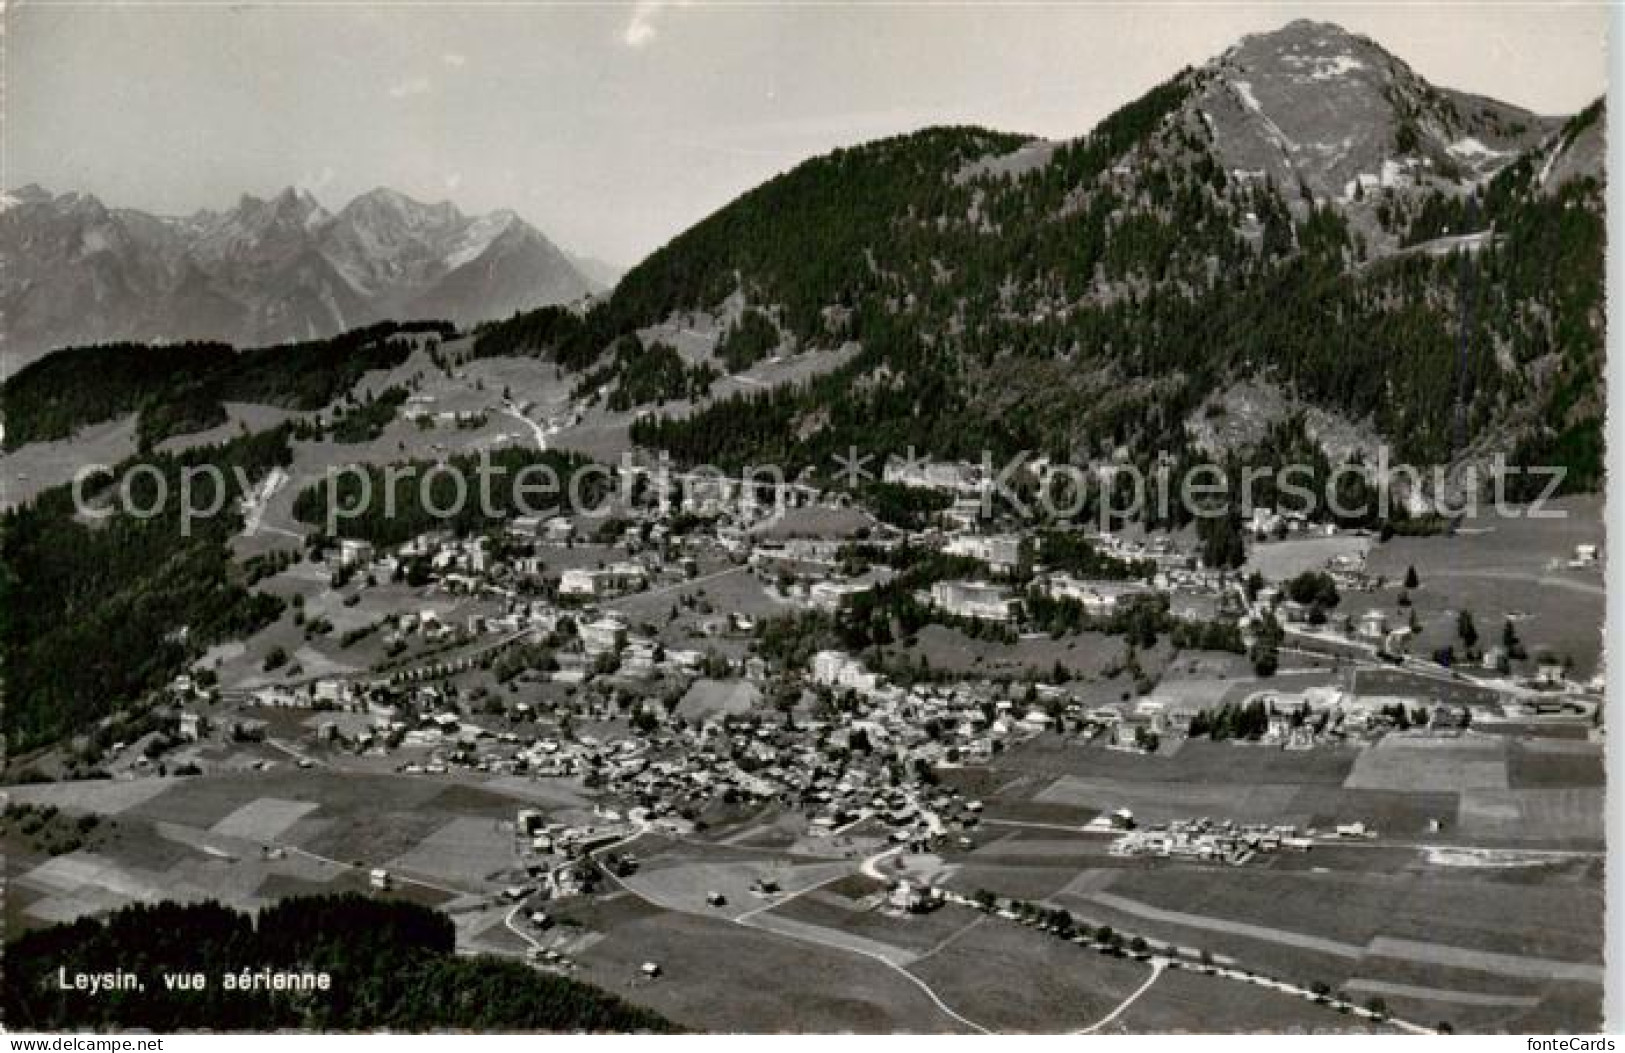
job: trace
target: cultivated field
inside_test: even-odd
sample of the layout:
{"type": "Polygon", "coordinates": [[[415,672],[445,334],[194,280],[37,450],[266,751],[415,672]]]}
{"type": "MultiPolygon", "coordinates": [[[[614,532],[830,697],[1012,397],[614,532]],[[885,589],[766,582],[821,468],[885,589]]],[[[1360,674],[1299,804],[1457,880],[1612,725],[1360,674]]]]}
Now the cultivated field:
{"type": "Polygon", "coordinates": [[[1148,966],[1123,958],[1110,957],[1002,919],[988,918],[975,922],[909,966],[909,971],[929,983],[939,995],[959,1012],[992,1031],[1053,1033],[1090,1027],[1104,1017],[1151,976],[1148,966]]]}
{"type": "Polygon", "coordinates": [[[137,900],[212,898],[251,908],[285,895],[366,888],[366,870],[380,866],[395,874],[397,893],[439,904],[464,895],[487,895],[521,876],[511,824],[517,807],[538,807],[536,802],[510,793],[431,778],[287,768],[188,778],[27,785],[7,788],[7,799],[117,817],[119,833],[106,844],[46,859],[10,850],[6,860],[8,885],[26,895],[7,899],[8,922],[22,926],[69,919],[137,900]]]}
{"type": "Polygon", "coordinates": [[[1152,986],[1102,1032],[1119,1034],[1156,1033],[1281,1033],[1304,1034],[1343,1033],[1391,1033],[1396,1029],[1322,1006],[1297,996],[1260,988],[1238,990],[1234,982],[1207,976],[1192,969],[1166,970],[1152,986]]]}

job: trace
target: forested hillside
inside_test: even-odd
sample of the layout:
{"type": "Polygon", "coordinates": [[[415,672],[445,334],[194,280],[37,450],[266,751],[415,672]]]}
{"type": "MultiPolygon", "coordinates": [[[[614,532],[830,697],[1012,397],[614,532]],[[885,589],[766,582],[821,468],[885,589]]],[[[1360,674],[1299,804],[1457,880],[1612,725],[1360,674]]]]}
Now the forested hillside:
{"type": "Polygon", "coordinates": [[[366,540],[380,547],[398,545],[426,532],[443,529],[465,534],[496,528],[513,517],[551,512],[568,513],[596,508],[613,486],[606,471],[588,471],[589,460],[564,452],[507,447],[435,461],[417,460],[365,467],[365,480],[351,472],[306,486],[295,498],[292,511],[299,521],[324,530],[332,512],[336,535],[366,540]],[[459,488],[485,477],[485,493],[475,500],[458,500],[459,488]]]}
{"type": "Polygon", "coordinates": [[[208,428],[226,421],[225,401],[253,402],[306,411],[318,409],[345,392],[368,370],[389,368],[405,360],[416,338],[445,338],[454,330],[447,322],[384,322],[327,339],[238,351],[220,343],[186,343],[171,345],[110,344],[64,349],[39,360],[10,377],[0,391],[0,408],[6,423],[5,446],[9,450],[30,442],[66,438],[82,426],[139,411],[139,437],[146,447],[171,436],[208,428]]]}
{"type": "MultiPolygon", "coordinates": [[[[105,517],[94,521],[78,516],[71,485],[59,486],[0,516],[0,650],[5,672],[4,732],[10,758],[69,734],[87,732],[101,718],[163,684],[212,643],[248,635],[281,613],[281,600],[246,588],[244,570],[230,559],[228,540],[243,527],[234,492],[226,496],[220,513],[181,522],[180,477],[187,466],[213,464],[236,486],[236,472],[252,483],[291,458],[287,430],[279,427],[216,446],[134,460],[88,482],[85,495],[96,506],[109,501],[129,476],[130,509],[159,509],[146,517],[107,506],[105,517]],[[161,476],[129,472],[138,462],[153,466],[161,476]],[[160,507],[156,499],[160,491],[169,497],[160,507]]],[[[209,507],[213,495],[199,482],[198,507],[209,507]]]]}
{"type": "Polygon", "coordinates": [[[300,1029],[312,1031],[667,1032],[677,1029],[662,1017],[591,986],[500,959],[456,957],[452,919],[427,907],[350,895],[284,899],[253,916],[215,903],[132,905],[107,915],[28,933],[6,946],[5,1024],[9,1029],[41,1031],[142,1029],[160,1032],[300,1029]],[[251,979],[263,970],[294,974],[329,973],[329,990],[226,989],[226,977],[251,979]],[[118,968],[139,977],[142,989],[91,993],[61,989],[58,974],[104,974],[118,968]],[[202,989],[171,990],[161,979],[165,973],[182,978],[201,973],[207,979],[202,989]]]}
{"type": "MultiPolygon", "coordinates": [[[[898,451],[911,444],[940,456],[1025,450],[1072,458],[1193,456],[1189,423],[1220,389],[1240,380],[1263,382],[1388,440],[1396,457],[1427,466],[1504,454],[1519,462],[1566,464],[1571,490],[1600,486],[1603,223],[1601,173],[1564,163],[1574,141],[1599,121],[1600,103],[1561,126],[1506,106],[1433,88],[1370,42],[1329,27],[1298,23],[1198,69],[1187,70],[1115,113],[1086,137],[1058,145],[976,128],[938,128],[836,152],[804,163],[702,221],[628,273],[610,300],[581,317],[554,309],[489,326],[477,340],[480,354],[534,353],[620,381],[619,405],[656,405],[671,390],[641,393],[624,339],[639,328],[737,296],[802,351],[858,341],[862,352],[840,371],[789,390],[738,395],[690,417],[643,421],[633,437],[688,461],[780,458],[826,468],[828,450],[898,451]],[[1306,83],[1300,94],[1364,91],[1366,107],[1346,109],[1353,128],[1322,119],[1321,144],[1284,142],[1242,78],[1265,78],[1272,57],[1313,44],[1369,74],[1355,85],[1306,83]],[[1286,158],[1256,169],[1238,168],[1236,142],[1248,135],[1286,158]],[[1328,168],[1322,155],[1355,140],[1364,148],[1328,168]]],[[[716,356],[730,370],[751,361],[732,346],[716,356]]]]}

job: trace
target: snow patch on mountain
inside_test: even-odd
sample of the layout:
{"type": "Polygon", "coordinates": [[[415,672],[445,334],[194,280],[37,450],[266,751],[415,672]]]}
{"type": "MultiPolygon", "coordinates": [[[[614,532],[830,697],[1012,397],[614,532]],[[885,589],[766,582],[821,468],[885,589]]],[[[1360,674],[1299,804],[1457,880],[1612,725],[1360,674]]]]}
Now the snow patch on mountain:
{"type": "Polygon", "coordinates": [[[449,203],[424,204],[385,187],[362,195],[333,214],[306,191],[289,188],[265,200],[245,193],[229,210],[203,210],[186,217],[159,217],[131,209],[108,209],[92,195],[49,193],[33,186],[7,192],[0,214],[0,275],[0,311],[8,321],[8,352],[19,365],[55,347],[119,340],[221,339],[249,346],[325,336],[385,318],[448,318],[464,325],[534,307],[568,302],[597,289],[561,252],[510,210],[468,218],[449,203]]]}
{"type": "Polygon", "coordinates": [[[449,272],[475,260],[489,248],[492,242],[517,221],[517,215],[505,210],[480,217],[467,227],[463,233],[450,247],[442,257],[442,263],[449,272]]]}
{"type": "Polygon", "coordinates": [[[1447,147],[1448,152],[1460,159],[1490,159],[1514,156],[1515,151],[1494,149],[1472,136],[1467,136],[1450,143],[1447,147]]]}

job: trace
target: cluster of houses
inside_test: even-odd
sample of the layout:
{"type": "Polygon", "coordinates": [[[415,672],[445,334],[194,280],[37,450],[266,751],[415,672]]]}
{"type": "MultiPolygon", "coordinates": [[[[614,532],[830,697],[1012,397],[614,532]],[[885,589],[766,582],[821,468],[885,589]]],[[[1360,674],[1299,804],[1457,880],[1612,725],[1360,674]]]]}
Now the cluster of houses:
{"type": "MultiPolygon", "coordinates": [[[[280,682],[215,695],[243,706],[309,706],[336,711],[317,728],[318,741],[359,751],[423,750],[400,770],[437,775],[459,769],[536,778],[575,776],[612,792],[628,813],[573,827],[546,822],[538,812],[521,813],[515,824],[524,853],[568,859],[641,825],[683,832],[712,801],[779,802],[804,811],[813,836],[834,836],[865,822],[900,844],[928,845],[965,834],[977,824],[980,804],[936,782],[937,769],[985,762],[1009,746],[1056,729],[1087,730],[1113,748],[1144,751],[1188,729],[1201,706],[1182,698],[1143,697],[1085,706],[1061,684],[976,681],[899,685],[843,650],[820,650],[801,668],[778,668],[728,638],[750,636],[755,620],[726,609],[688,620],[730,653],[666,646],[655,626],[616,613],[614,600],[696,577],[700,564],[749,567],[776,600],[831,614],[892,578],[890,567],[851,560],[852,531],[795,530],[798,509],[822,515],[840,507],[799,486],[774,501],[722,505],[727,511],[674,527],[675,517],[712,508],[708,484],[695,478],[668,507],[634,509],[613,528],[592,530],[597,543],[619,548],[595,566],[559,566],[555,548],[576,547],[581,525],[565,516],[521,517],[492,539],[426,534],[382,555],[365,542],[341,540],[327,556],[335,568],[393,578],[407,563],[428,569],[426,593],[490,600],[481,613],[447,614],[459,605],[423,602],[393,615],[384,638],[392,644],[466,636],[487,661],[500,660],[504,648],[547,640],[547,664],[518,672],[515,687],[558,685],[548,704],[520,691],[503,699],[490,719],[445,689],[444,679],[473,666],[469,656],[403,662],[365,675],[280,682]],[[618,728],[603,741],[565,726],[564,717],[618,728]],[[789,701],[780,714],[762,703],[769,694],[789,701]]],[[[1019,617],[1021,598],[1003,577],[1022,562],[1024,537],[1014,532],[983,533],[948,516],[925,531],[904,532],[867,520],[860,541],[873,552],[906,542],[984,563],[988,576],[936,581],[918,595],[921,602],[955,617],[1009,624],[1019,617]]],[[[1032,587],[1103,617],[1147,596],[1209,599],[1209,607],[1234,598],[1234,583],[1202,567],[1170,538],[1090,534],[1100,552],[1152,567],[1144,581],[1097,580],[1038,568],[1032,587]]],[[[1333,687],[1258,693],[1268,717],[1262,743],[1300,749],[1388,729],[1390,700],[1356,699],[1333,687]]],[[[1122,853],[1231,859],[1246,853],[1300,847],[1296,831],[1194,821],[1122,833],[1122,853]]],[[[884,469],[887,481],[940,488],[968,503],[986,484],[974,466],[897,461],[884,469]]],[[[1266,586],[1244,615],[1255,625],[1266,611],[1292,621],[1292,603],[1266,586]]],[[[1358,620],[1357,634],[1390,645],[1396,629],[1374,611],[1358,620]]],[[[1363,582],[1363,567],[1349,565],[1338,581],[1363,582]]],[[[1447,712],[1433,723],[1464,725],[1464,715],[1447,712]]]]}
{"type": "MultiPolygon", "coordinates": [[[[1111,844],[1110,852],[1122,856],[1145,856],[1243,865],[1259,854],[1280,851],[1309,851],[1315,842],[1311,833],[1300,834],[1295,826],[1287,824],[1238,824],[1229,820],[1215,821],[1204,817],[1155,824],[1139,829],[1127,829],[1111,844]]],[[[1124,809],[1104,818],[1111,828],[1133,827],[1132,815],[1124,809]]]]}

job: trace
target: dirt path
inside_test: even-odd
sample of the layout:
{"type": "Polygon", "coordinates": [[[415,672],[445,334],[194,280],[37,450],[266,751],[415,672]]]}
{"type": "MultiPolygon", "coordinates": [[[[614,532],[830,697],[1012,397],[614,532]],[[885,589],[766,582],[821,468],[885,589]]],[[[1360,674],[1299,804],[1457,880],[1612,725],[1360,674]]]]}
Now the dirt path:
{"type": "Polygon", "coordinates": [[[1091,1034],[1096,1033],[1108,1025],[1126,1011],[1158,981],[1168,967],[1164,959],[1153,959],[1151,966],[1152,974],[1141,986],[1131,993],[1114,1009],[1099,1021],[1092,1025],[1074,1032],[1078,1034],[1091,1034]]]}
{"type": "MultiPolygon", "coordinates": [[[[981,1034],[992,1034],[989,1029],[967,1018],[953,1009],[926,983],[889,958],[886,953],[822,937],[822,932],[792,928],[780,928],[772,924],[762,924],[755,919],[762,913],[810,890],[809,888],[777,900],[770,905],[729,920],[732,924],[788,939],[811,943],[864,957],[877,962],[905,978],[923,993],[939,1011],[961,1025],[981,1034]]],[[[668,908],[611,874],[611,879],[631,894],[660,909],[668,908]]],[[[641,835],[641,830],[630,837],[593,851],[591,855],[625,844],[641,835]]]]}

